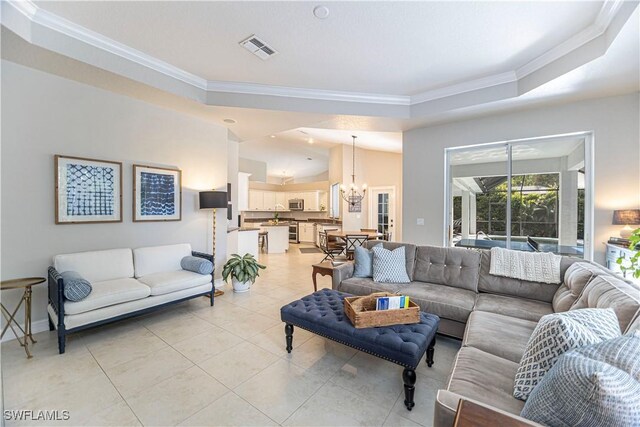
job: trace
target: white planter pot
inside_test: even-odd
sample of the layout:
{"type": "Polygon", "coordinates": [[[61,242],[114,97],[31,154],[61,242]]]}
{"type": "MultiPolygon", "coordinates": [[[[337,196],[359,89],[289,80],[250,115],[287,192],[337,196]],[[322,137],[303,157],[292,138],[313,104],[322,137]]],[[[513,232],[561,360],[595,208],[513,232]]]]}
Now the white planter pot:
{"type": "Polygon", "coordinates": [[[246,292],[250,290],[251,285],[251,281],[242,282],[238,281],[235,277],[232,277],[232,284],[234,292],[239,293],[246,292]]]}

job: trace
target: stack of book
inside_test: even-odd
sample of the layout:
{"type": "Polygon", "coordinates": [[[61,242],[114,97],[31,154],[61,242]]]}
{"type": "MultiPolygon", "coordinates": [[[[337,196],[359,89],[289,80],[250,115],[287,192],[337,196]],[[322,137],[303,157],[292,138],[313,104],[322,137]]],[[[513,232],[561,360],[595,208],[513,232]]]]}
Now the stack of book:
{"type": "Polygon", "coordinates": [[[388,296],[386,297],[380,297],[376,299],[376,310],[382,310],[403,309],[409,307],[409,296],[388,296]]]}

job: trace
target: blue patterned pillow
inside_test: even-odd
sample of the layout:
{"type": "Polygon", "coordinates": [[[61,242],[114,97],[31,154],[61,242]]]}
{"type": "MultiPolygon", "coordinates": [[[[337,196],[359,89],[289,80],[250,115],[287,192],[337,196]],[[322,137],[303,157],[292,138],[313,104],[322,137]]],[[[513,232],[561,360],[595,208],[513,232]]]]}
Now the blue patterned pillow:
{"type": "Polygon", "coordinates": [[[376,246],[372,248],[373,254],[373,279],[375,282],[388,283],[409,283],[410,281],[406,269],[406,264],[405,247],[403,246],[397,248],[392,251],[384,248],[376,246]]]}
{"type": "Polygon", "coordinates": [[[90,282],[82,277],[80,274],[74,271],[67,271],[61,273],[63,280],[63,292],[66,299],[75,302],[80,301],[86,298],[92,291],[92,286],[90,282]]]}
{"type": "Polygon", "coordinates": [[[213,270],[213,265],[210,261],[203,258],[191,256],[187,256],[181,259],[181,266],[183,270],[191,271],[197,273],[204,275],[211,274],[213,270]]]}
{"type": "Polygon", "coordinates": [[[640,354],[640,331],[607,341],[569,351],[561,356],[553,367],[533,390],[521,413],[523,417],[545,425],[593,427],[600,426],[640,426],[640,364],[637,359],[640,354]]]}
{"type": "MultiPolygon", "coordinates": [[[[373,251],[361,246],[357,246],[354,251],[354,270],[353,277],[362,278],[369,278],[373,276],[373,251]]],[[[376,247],[382,247],[382,243],[373,246],[376,247]]]]}

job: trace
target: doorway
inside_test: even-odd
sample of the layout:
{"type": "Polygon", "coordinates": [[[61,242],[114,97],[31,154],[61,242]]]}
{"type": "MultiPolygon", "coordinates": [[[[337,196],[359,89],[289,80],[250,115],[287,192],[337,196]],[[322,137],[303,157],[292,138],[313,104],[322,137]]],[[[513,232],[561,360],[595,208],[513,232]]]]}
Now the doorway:
{"type": "Polygon", "coordinates": [[[395,241],[395,194],[396,190],[394,186],[389,186],[385,187],[370,187],[369,208],[369,228],[375,228],[378,232],[388,236],[388,241],[395,241]]]}
{"type": "Polygon", "coordinates": [[[591,260],[593,255],[592,233],[593,229],[593,135],[590,131],[570,134],[507,141],[446,149],[445,229],[444,234],[445,245],[476,248],[504,247],[515,250],[552,252],[591,260]]]}

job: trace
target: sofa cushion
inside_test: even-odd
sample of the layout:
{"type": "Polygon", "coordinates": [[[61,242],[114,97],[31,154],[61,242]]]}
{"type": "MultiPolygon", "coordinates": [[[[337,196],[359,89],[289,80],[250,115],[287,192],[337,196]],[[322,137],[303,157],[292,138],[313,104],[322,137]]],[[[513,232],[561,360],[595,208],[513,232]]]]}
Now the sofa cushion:
{"type": "Polygon", "coordinates": [[[368,295],[375,292],[386,292],[395,293],[399,290],[401,286],[407,286],[403,284],[385,283],[374,282],[372,278],[360,278],[352,277],[341,282],[337,289],[340,291],[356,295],[368,295]]]}
{"type": "Polygon", "coordinates": [[[151,290],[150,295],[160,295],[169,293],[202,285],[211,282],[211,275],[205,275],[184,270],[177,271],[149,274],[149,275],[138,278],[140,282],[148,286],[151,290]]]}
{"type": "Polygon", "coordinates": [[[53,259],[54,267],[58,272],[73,271],[77,272],[91,283],[126,278],[132,278],[134,274],[132,251],[128,249],[115,249],[56,255],[53,259]]]}
{"type": "Polygon", "coordinates": [[[124,278],[120,279],[97,282],[92,282],[93,290],[86,298],[77,302],[66,301],[64,305],[65,315],[72,315],[86,312],[100,308],[148,297],[151,291],[149,287],[132,278],[124,278]]]}
{"type": "Polygon", "coordinates": [[[488,353],[514,362],[519,363],[525,350],[528,341],[536,326],[537,322],[517,318],[494,313],[479,311],[473,311],[469,317],[463,340],[463,346],[473,347],[488,353]]]}
{"type": "MultiPolygon", "coordinates": [[[[490,274],[491,254],[489,250],[482,250],[481,254],[480,273],[478,283],[478,290],[482,292],[505,295],[537,300],[551,303],[559,285],[549,284],[498,276],[490,274]]],[[[560,265],[561,278],[563,277],[568,267],[580,259],[563,256],[560,265]]]]}
{"type": "Polygon", "coordinates": [[[172,245],[137,248],[133,250],[133,255],[135,270],[135,277],[137,278],[146,276],[151,274],[165,272],[182,270],[181,263],[182,258],[192,255],[190,244],[178,244],[172,245]]]}
{"type": "MultiPolygon", "coordinates": [[[[354,249],[354,267],[353,276],[355,277],[362,278],[373,277],[373,253],[372,249],[368,249],[361,246],[359,246],[354,249]]],[[[374,247],[383,247],[380,243],[374,247]]]]}
{"type": "Polygon", "coordinates": [[[416,259],[413,280],[449,286],[473,291],[477,291],[477,287],[480,262],[480,256],[478,252],[461,248],[448,248],[429,246],[419,246],[416,251],[416,259]]]}
{"type": "Polygon", "coordinates": [[[496,313],[531,321],[537,322],[543,316],[554,312],[550,303],[527,299],[482,293],[477,296],[477,298],[474,310],[496,313]]]}
{"type": "Polygon", "coordinates": [[[181,266],[183,270],[185,270],[203,275],[212,274],[214,268],[213,264],[210,260],[199,257],[191,256],[187,256],[181,259],[181,266]]]}
{"type": "Polygon", "coordinates": [[[569,267],[565,273],[563,283],[556,292],[553,298],[552,304],[555,312],[561,312],[569,310],[572,304],[577,300],[585,286],[596,276],[602,274],[607,274],[603,269],[589,262],[575,262],[569,267]]]}
{"type": "Polygon", "coordinates": [[[421,310],[430,313],[435,314],[442,318],[454,320],[460,322],[466,322],[474,306],[476,293],[468,290],[441,285],[422,282],[411,282],[410,284],[401,286],[401,293],[408,296],[416,303],[420,306],[421,310]]]}
{"type": "Polygon", "coordinates": [[[372,249],[373,247],[378,245],[382,243],[382,247],[389,250],[393,250],[399,247],[405,247],[405,258],[406,268],[407,274],[410,280],[413,280],[413,275],[415,263],[416,249],[416,245],[405,243],[388,242],[386,241],[382,242],[378,241],[374,240],[366,241],[364,245],[368,249],[372,249]]]}
{"type": "Polygon", "coordinates": [[[640,365],[637,358],[640,353],[640,335],[628,335],[597,344],[573,350],[560,357],[556,364],[533,391],[522,411],[523,416],[545,425],[560,426],[578,425],[583,426],[640,426],[640,365]]]}
{"type": "Polygon", "coordinates": [[[72,301],[80,301],[86,298],[92,292],[92,286],[90,282],[84,278],[79,273],[72,271],[60,272],[63,280],[63,291],[66,299],[72,301]]]}
{"type": "Polygon", "coordinates": [[[620,336],[620,331],[616,316],[612,309],[583,309],[548,315],[543,317],[536,327],[528,343],[516,374],[514,388],[514,397],[524,400],[528,398],[531,392],[539,383],[561,355],[571,349],[594,344],[620,336]]]}
{"type": "Polygon", "coordinates": [[[572,306],[570,310],[585,308],[612,308],[617,315],[621,330],[625,331],[638,314],[640,307],[640,286],[626,282],[612,275],[599,275],[592,280],[583,290],[579,298],[572,306]]]}
{"type": "Polygon", "coordinates": [[[451,392],[482,402],[514,414],[519,414],[525,403],[513,397],[513,382],[518,364],[472,347],[462,347],[457,355],[447,389],[451,392]]]}

